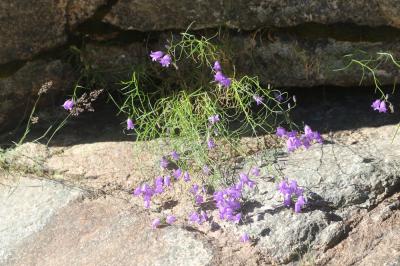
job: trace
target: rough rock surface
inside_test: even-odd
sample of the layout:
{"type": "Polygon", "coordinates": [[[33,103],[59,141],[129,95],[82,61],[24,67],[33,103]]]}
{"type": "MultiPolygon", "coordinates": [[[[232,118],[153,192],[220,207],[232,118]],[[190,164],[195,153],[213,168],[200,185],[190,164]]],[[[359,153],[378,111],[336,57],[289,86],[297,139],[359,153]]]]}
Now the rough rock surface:
{"type": "Polygon", "coordinates": [[[337,0],[333,1],[323,0],[302,1],[280,0],[254,0],[248,1],[220,0],[216,1],[206,0],[195,1],[185,0],[178,1],[172,0],[157,1],[153,0],[122,0],[116,3],[109,14],[103,20],[125,30],[156,31],[171,29],[186,29],[191,23],[195,21],[193,28],[202,29],[223,26],[248,30],[252,30],[264,27],[288,27],[310,22],[325,24],[342,23],[352,23],[371,26],[390,25],[399,27],[399,12],[400,6],[397,0],[387,0],[383,1],[377,0],[359,0],[355,1],[337,0]]]}
{"type": "Polygon", "coordinates": [[[43,0],[33,1],[28,4],[23,0],[7,0],[0,3],[0,41],[1,45],[0,52],[0,65],[11,61],[28,59],[39,52],[50,49],[65,43],[67,37],[65,32],[66,22],[66,18],[65,20],[67,0],[58,0],[54,1],[48,0],[43,0]]]}
{"type": "MultiPolygon", "coordinates": [[[[332,39],[325,40],[321,39],[298,39],[289,35],[278,34],[271,40],[264,34],[260,34],[256,39],[248,34],[239,35],[231,36],[229,44],[234,55],[234,63],[239,74],[246,74],[257,76],[263,84],[272,84],[277,87],[285,88],[290,87],[339,86],[347,87],[352,86],[359,86],[362,75],[362,69],[355,64],[343,71],[336,71],[346,67],[350,61],[343,56],[362,50],[366,54],[355,56],[356,59],[363,59],[376,56],[379,51],[391,51],[395,58],[400,57],[399,42],[389,42],[385,43],[340,41],[332,39]]],[[[98,44],[88,45],[85,50],[85,58],[89,66],[94,70],[101,73],[113,73],[103,76],[104,80],[113,83],[118,82],[118,78],[129,80],[133,66],[148,63],[148,54],[150,50],[156,50],[157,48],[146,48],[141,42],[135,42],[128,45],[120,46],[109,46],[98,44]]],[[[395,79],[400,77],[400,71],[389,64],[381,66],[377,76],[383,85],[392,85],[395,79]]],[[[369,72],[361,83],[365,86],[373,86],[373,81],[369,72]]]]}
{"type": "MultiPolygon", "coordinates": [[[[0,91],[0,132],[4,126],[4,117],[14,115],[9,106],[15,105],[13,110],[24,113],[23,107],[35,96],[22,93],[14,86],[4,89],[2,83],[23,78],[20,74],[26,67],[48,61],[48,68],[53,68],[52,62],[62,60],[64,65],[78,60],[66,61],[67,55],[71,55],[70,46],[76,46],[74,59],[81,59],[79,66],[74,65],[74,69],[85,69],[88,75],[95,74],[102,79],[95,81],[111,88],[121,81],[129,78],[131,67],[149,61],[148,54],[151,49],[162,49],[171,30],[182,31],[195,20],[192,29],[210,33],[216,32],[220,26],[228,28],[224,44],[232,54],[237,74],[258,75],[263,83],[271,83],[274,87],[358,86],[361,78],[361,71],[355,67],[342,72],[333,71],[347,65],[342,56],[361,50],[366,52],[365,58],[376,56],[376,52],[383,51],[392,53],[396,58],[400,57],[398,36],[400,29],[399,2],[394,0],[320,1],[292,1],[262,0],[240,1],[225,0],[211,1],[166,0],[160,1],[150,0],[118,1],[96,0],[85,1],[79,0],[40,0],[27,4],[21,0],[13,1],[8,0],[0,2],[0,91]],[[25,95],[23,100],[13,94],[25,95]]],[[[391,86],[400,75],[399,70],[383,64],[378,73],[381,84],[391,86]]],[[[73,75],[66,77],[61,71],[52,78],[65,80],[67,84],[76,81],[77,77],[73,75]]],[[[366,76],[363,86],[373,86],[372,80],[366,76]]],[[[30,91],[31,85],[23,84],[30,91]]]]}
{"type": "MultiPolygon", "coordinates": [[[[298,39],[284,35],[278,36],[273,40],[266,40],[264,36],[260,36],[260,41],[256,41],[249,36],[233,38],[232,43],[236,52],[236,64],[241,73],[251,73],[258,76],[263,83],[273,84],[274,86],[283,87],[336,86],[359,86],[362,75],[362,69],[355,64],[343,71],[336,71],[345,68],[351,61],[343,57],[346,55],[353,54],[360,50],[366,53],[361,57],[356,55],[354,59],[364,59],[367,57],[376,57],[377,52],[386,51],[391,51],[395,58],[399,55],[398,42],[379,43],[339,41],[332,39],[325,40],[319,39],[312,40],[304,39],[298,39]]],[[[381,67],[377,75],[383,84],[390,85],[400,74],[399,70],[394,68],[389,64],[381,67]]],[[[370,73],[366,73],[366,77],[362,85],[373,85],[370,73]]]]}
{"type": "Polygon", "coordinates": [[[213,253],[210,247],[201,235],[189,232],[178,227],[168,227],[161,230],[152,230],[149,225],[151,221],[144,214],[128,208],[122,200],[112,199],[77,202],[63,209],[41,232],[25,242],[22,249],[18,250],[18,255],[9,261],[7,265],[131,265],[139,261],[141,265],[206,265],[211,261],[213,253]]]}
{"type": "Polygon", "coordinates": [[[68,25],[70,29],[74,30],[74,28],[84,21],[92,17],[101,6],[105,6],[107,4],[107,0],[84,0],[86,1],[78,0],[70,0],[67,7],[67,17],[68,25]]]}
{"type": "Polygon", "coordinates": [[[240,265],[245,262],[249,265],[277,264],[294,262],[338,265],[396,265],[400,257],[399,227],[400,203],[399,195],[400,185],[399,138],[391,142],[396,126],[384,126],[376,128],[364,128],[353,132],[341,131],[325,136],[326,142],[323,146],[317,145],[305,151],[298,151],[287,156],[279,150],[275,151],[269,150],[261,151],[246,159],[235,171],[246,171],[254,164],[261,165],[261,177],[253,178],[257,183],[256,189],[246,192],[246,200],[243,207],[243,223],[236,225],[219,221],[217,210],[210,210],[213,217],[212,225],[193,226],[187,222],[187,212],[194,210],[191,202],[176,187],[163,200],[169,200],[170,207],[153,202],[157,207],[144,212],[141,201],[125,193],[144,180],[150,180],[159,174],[158,165],[159,152],[156,143],[152,143],[116,142],[95,143],[65,147],[54,147],[47,149],[38,144],[27,144],[7,153],[8,163],[17,169],[24,165],[38,173],[41,166],[51,178],[63,183],[77,186],[89,192],[89,197],[82,202],[75,202],[60,210],[41,231],[18,243],[17,249],[19,256],[14,256],[8,261],[10,265],[33,264],[47,265],[94,264],[105,264],[128,265],[132,258],[139,258],[146,265],[204,265],[208,263],[215,265],[240,265]],[[276,186],[277,179],[285,176],[296,181],[304,188],[309,203],[301,214],[294,213],[293,209],[284,207],[276,186]],[[154,231],[149,227],[151,220],[170,213],[177,215],[179,221],[174,225],[154,231]],[[254,240],[254,246],[241,244],[237,239],[246,231],[254,240]],[[179,249],[183,246],[190,246],[190,249],[179,249]],[[273,162],[273,167],[266,166],[273,162]]]}
{"type": "Polygon", "coordinates": [[[399,239],[400,231],[400,194],[398,193],[387,199],[381,204],[366,215],[364,211],[357,215],[361,216],[364,214],[357,226],[351,231],[344,241],[320,256],[317,260],[318,264],[329,265],[400,265],[400,243],[399,239]]]}
{"type": "Polygon", "coordinates": [[[0,2],[0,44],[0,65],[14,61],[28,60],[41,52],[53,49],[65,44],[67,40],[69,28],[73,28],[87,19],[93,16],[98,7],[106,4],[106,0],[92,0],[88,1],[72,0],[42,0],[32,1],[28,3],[23,0],[6,0],[0,2]]]}
{"type": "Polygon", "coordinates": [[[48,180],[44,180],[22,177],[12,182],[9,180],[5,185],[3,175],[0,174],[1,181],[0,192],[0,232],[0,264],[4,265],[5,261],[26,238],[43,229],[57,210],[66,205],[82,193],[78,190],[65,187],[61,184],[48,180]]]}
{"type": "MultiPolygon", "coordinates": [[[[248,193],[248,211],[245,219],[245,223],[236,229],[240,232],[247,232],[258,239],[257,245],[279,263],[287,263],[305,253],[316,249],[324,251],[334,246],[347,236],[350,228],[346,224],[354,218],[354,212],[372,209],[386,197],[399,190],[400,186],[400,163],[397,159],[399,155],[400,141],[397,137],[392,144],[389,137],[394,133],[394,127],[382,127],[378,129],[370,129],[360,133],[367,137],[355,141],[351,139],[332,136],[324,146],[315,146],[308,150],[295,152],[284,158],[280,158],[275,166],[276,171],[265,168],[262,177],[256,179],[258,186],[256,190],[248,193]],[[308,208],[301,214],[294,213],[293,209],[286,208],[282,205],[283,199],[277,192],[276,185],[268,176],[280,176],[297,180],[299,185],[305,188],[308,201],[308,208]]],[[[274,160],[269,153],[260,154],[256,164],[265,164],[274,160]]],[[[394,253],[400,256],[400,249],[394,253]]]]}

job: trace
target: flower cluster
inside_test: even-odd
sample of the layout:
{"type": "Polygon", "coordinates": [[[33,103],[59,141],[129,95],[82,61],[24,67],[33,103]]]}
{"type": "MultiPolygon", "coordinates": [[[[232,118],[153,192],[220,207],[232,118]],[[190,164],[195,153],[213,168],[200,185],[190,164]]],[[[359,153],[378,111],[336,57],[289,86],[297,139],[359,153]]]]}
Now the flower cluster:
{"type": "MultiPolygon", "coordinates": [[[[173,181],[177,181],[181,179],[188,183],[191,179],[190,175],[188,171],[183,171],[179,168],[171,170],[170,175],[156,177],[154,181],[153,187],[146,183],[140,185],[134,190],[133,194],[136,196],[141,196],[144,201],[144,207],[149,208],[153,196],[163,193],[167,187],[171,187],[173,181]]],[[[198,184],[194,184],[189,191],[194,197],[195,204],[200,206],[204,201],[204,196],[203,196],[206,191],[204,185],[201,190],[198,184]]],[[[180,155],[177,151],[173,151],[167,156],[162,156],[160,164],[163,169],[167,168],[171,160],[179,161],[180,155]]],[[[201,224],[208,220],[208,216],[206,212],[202,211],[198,212],[193,212],[189,217],[189,221],[201,224]]],[[[159,227],[162,223],[171,224],[176,221],[176,217],[172,215],[169,215],[164,219],[157,218],[152,221],[151,227],[154,229],[159,227]]]]}
{"type": "Polygon", "coordinates": [[[379,112],[380,113],[386,113],[387,111],[386,102],[384,100],[380,100],[378,99],[374,101],[371,106],[373,109],[374,110],[379,112]]]}
{"type": "Polygon", "coordinates": [[[279,184],[278,188],[280,193],[284,196],[284,205],[288,207],[292,206],[292,202],[296,199],[295,206],[295,213],[299,213],[306,203],[306,199],[303,195],[303,189],[299,187],[298,188],[297,181],[293,180],[292,179],[289,183],[285,180],[284,180],[279,183],[279,184]]]}
{"type": "Polygon", "coordinates": [[[323,143],[323,139],[321,135],[317,131],[313,131],[310,127],[306,125],[304,128],[304,133],[300,135],[297,131],[294,130],[289,132],[284,129],[285,128],[279,127],[277,128],[276,133],[278,137],[286,139],[286,143],[288,152],[290,152],[294,151],[303,146],[303,147],[307,149],[311,146],[313,142],[316,142],[321,144],[323,143]]]}
{"type": "Polygon", "coordinates": [[[93,90],[89,93],[86,92],[82,94],[79,98],[75,99],[67,99],[62,106],[65,110],[69,111],[72,116],[78,116],[82,113],[86,111],[90,112],[94,112],[95,111],[92,105],[96,101],[103,91],[103,89],[96,89],[98,90],[93,90]]]}
{"type": "Polygon", "coordinates": [[[193,223],[196,223],[200,225],[209,220],[207,213],[204,211],[200,211],[200,213],[196,212],[191,213],[189,216],[189,221],[193,223]]]}
{"type": "Polygon", "coordinates": [[[214,76],[214,80],[220,85],[224,87],[229,87],[231,84],[231,79],[227,77],[223,74],[221,66],[219,62],[220,61],[215,61],[213,68],[214,72],[215,72],[214,76]]]}
{"type": "MultiPolygon", "coordinates": [[[[139,186],[134,190],[133,194],[136,196],[142,196],[144,201],[145,208],[149,208],[152,197],[159,194],[163,193],[167,187],[171,187],[171,175],[166,175],[164,176],[160,176],[155,179],[153,187],[145,183],[139,186]]],[[[190,181],[190,174],[186,171],[182,174],[182,169],[178,168],[172,171],[172,175],[175,180],[179,180],[183,174],[183,179],[187,182],[190,181]]],[[[165,169],[169,166],[169,161],[166,157],[162,157],[160,162],[160,166],[165,169]]],[[[170,154],[171,159],[177,161],[179,160],[180,156],[176,151],[172,151],[170,154]]]]}
{"type": "Polygon", "coordinates": [[[142,196],[144,201],[144,207],[149,209],[151,200],[154,195],[162,194],[163,193],[165,188],[171,186],[171,183],[170,176],[164,176],[166,177],[159,176],[161,177],[157,177],[154,183],[154,186],[151,186],[146,183],[143,184],[135,189],[133,193],[136,196],[142,196]]]}
{"type": "Polygon", "coordinates": [[[220,219],[223,220],[232,221],[239,224],[241,218],[241,214],[239,211],[241,206],[240,201],[242,197],[242,191],[245,186],[248,186],[249,188],[253,188],[255,184],[246,174],[242,173],[240,175],[240,181],[235,185],[222,190],[218,191],[214,193],[214,200],[219,211],[220,219]]]}
{"type": "Polygon", "coordinates": [[[168,54],[164,54],[164,52],[160,51],[155,51],[157,52],[152,52],[151,51],[150,56],[153,62],[154,61],[159,62],[162,66],[163,67],[169,67],[169,66],[171,63],[172,59],[170,55],[168,54]]]}

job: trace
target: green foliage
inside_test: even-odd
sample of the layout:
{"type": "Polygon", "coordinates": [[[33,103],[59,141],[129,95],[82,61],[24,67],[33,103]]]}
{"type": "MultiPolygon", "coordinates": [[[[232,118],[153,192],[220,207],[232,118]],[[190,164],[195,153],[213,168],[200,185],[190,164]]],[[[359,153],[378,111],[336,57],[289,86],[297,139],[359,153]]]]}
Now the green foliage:
{"type": "MultiPolygon", "coordinates": [[[[367,53],[362,51],[357,52],[352,54],[345,55],[344,58],[349,63],[343,68],[335,70],[338,71],[344,71],[354,66],[359,67],[362,71],[362,75],[360,81],[360,86],[369,75],[372,79],[375,87],[375,92],[379,93],[382,99],[388,100],[382,88],[382,84],[379,78],[382,67],[389,64],[395,67],[400,69],[400,62],[395,59],[391,53],[387,52],[377,52],[375,56],[372,56],[367,53]]],[[[396,80],[393,80],[393,91],[395,90],[396,84],[396,80]]],[[[393,109],[393,107],[390,108],[393,109]]]]}
{"type": "MultiPolygon", "coordinates": [[[[393,104],[389,100],[389,95],[385,93],[382,87],[382,84],[379,78],[380,73],[383,67],[390,65],[396,69],[400,69],[400,61],[396,60],[393,55],[389,52],[377,52],[375,56],[371,56],[364,52],[360,51],[353,54],[349,54],[345,56],[345,60],[348,60],[348,64],[343,68],[335,71],[344,71],[348,69],[353,66],[361,68],[362,72],[362,76],[360,82],[360,86],[368,74],[372,79],[374,83],[375,92],[379,93],[381,99],[389,103],[389,108],[392,113],[394,112],[393,104]]],[[[393,81],[393,86],[392,95],[396,88],[396,78],[393,81]]],[[[396,137],[400,128],[400,124],[399,124],[395,133],[392,140],[396,137]]]]}
{"type": "Polygon", "coordinates": [[[246,134],[255,136],[261,133],[274,131],[277,124],[284,121],[290,124],[289,112],[292,107],[288,106],[288,101],[282,103],[276,99],[276,95],[279,91],[261,85],[257,77],[243,76],[235,76],[234,67],[229,64],[231,60],[212,42],[217,35],[210,38],[200,37],[184,32],[179,39],[170,41],[167,52],[173,58],[170,69],[164,69],[155,62],[146,70],[133,71],[130,80],[122,82],[118,96],[109,96],[119,109],[119,114],[124,114],[126,118],[132,118],[135,123],[135,134],[138,140],[148,140],[156,138],[164,139],[174,146],[176,150],[190,158],[192,167],[200,167],[204,165],[210,165],[214,170],[215,175],[219,175],[214,167],[225,152],[229,151],[242,152],[237,144],[240,137],[246,134]],[[214,83],[212,67],[216,60],[220,60],[224,73],[230,73],[232,84],[227,88],[214,83]],[[207,119],[216,113],[221,117],[221,121],[211,127],[207,119]],[[214,151],[208,151],[207,142],[210,138],[214,139],[219,147],[214,151]],[[264,97],[263,103],[257,107],[253,98],[254,94],[264,97]]]}

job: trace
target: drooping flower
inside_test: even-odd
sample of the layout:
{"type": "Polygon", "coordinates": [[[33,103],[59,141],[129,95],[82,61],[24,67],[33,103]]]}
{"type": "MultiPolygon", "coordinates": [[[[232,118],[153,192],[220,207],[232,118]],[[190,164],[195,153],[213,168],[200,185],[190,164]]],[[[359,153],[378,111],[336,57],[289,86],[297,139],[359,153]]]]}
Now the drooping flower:
{"type": "Polygon", "coordinates": [[[318,143],[322,144],[323,143],[323,139],[319,132],[313,132],[313,136],[312,139],[318,143]]]}
{"type": "Polygon", "coordinates": [[[226,77],[220,82],[221,87],[222,86],[228,88],[231,84],[231,79],[226,77]]]}
{"type": "Polygon", "coordinates": [[[155,229],[160,225],[161,221],[159,218],[157,218],[153,220],[151,226],[154,230],[155,229]]]}
{"type": "Polygon", "coordinates": [[[161,61],[159,61],[163,68],[164,67],[169,67],[169,64],[170,66],[172,60],[170,55],[167,54],[163,56],[160,60],[161,61]]]}
{"type": "Polygon", "coordinates": [[[206,165],[204,165],[202,169],[203,173],[208,176],[211,174],[211,169],[206,165]]]}
{"type": "Polygon", "coordinates": [[[65,101],[63,105],[63,108],[66,110],[71,111],[73,109],[74,105],[74,101],[71,99],[69,99],[65,101]]]}
{"type": "Polygon", "coordinates": [[[218,72],[222,71],[221,65],[220,65],[219,61],[215,61],[213,68],[214,71],[218,72]]]}
{"type": "Polygon", "coordinates": [[[173,171],[173,175],[177,181],[181,176],[182,174],[182,171],[179,167],[178,169],[174,169],[173,171]]]}
{"type": "Polygon", "coordinates": [[[312,131],[312,129],[307,125],[305,125],[304,130],[304,134],[300,135],[297,131],[293,130],[289,132],[287,132],[284,128],[280,127],[278,127],[276,131],[276,135],[282,138],[286,139],[286,144],[288,152],[292,152],[303,146],[304,148],[308,149],[311,145],[311,144],[315,142],[320,143],[322,144],[323,142],[322,136],[316,131],[312,131]]]}
{"type": "Polygon", "coordinates": [[[149,185],[145,183],[145,184],[142,185],[141,189],[141,193],[144,200],[144,206],[145,208],[149,208],[150,207],[150,203],[151,199],[155,192],[149,185]]]}
{"type": "Polygon", "coordinates": [[[164,179],[161,175],[160,177],[157,177],[155,181],[155,187],[154,191],[156,194],[160,194],[164,192],[164,187],[163,189],[164,184],[164,182],[163,184],[164,179]]]}
{"type": "Polygon", "coordinates": [[[218,114],[217,114],[210,116],[208,119],[211,124],[215,124],[220,121],[220,118],[218,114]]]}
{"type": "Polygon", "coordinates": [[[231,85],[231,81],[230,78],[226,77],[221,71],[217,71],[215,75],[214,76],[214,80],[220,85],[224,87],[228,87],[231,85]]]}
{"type": "Polygon", "coordinates": [[[297,137],[289,137],[287,140],[287,149],[290,153],[291,152],[299,148],[302,144],[301,140],[297,137]]]}
{"type": "Polygon", "coordinates": [[[283,194],[287,194],[290,193],[289,187],[287,183],[287,181],[283,180],[279,183],[278,188],[279,192],[283,194]]]}
{"type": "Polygon", "coordinates": [[[285,137],[297,137],[298,135],[298,131],[294,130],[293,130],[289,132],[287,132],[285,137]]]}
{"type": "Polygon", "coordinates": [[[196,212],[193,212],[189,217],[189,221],[193,223],[197,223],[201,225],[203,223],[207,221],[208,219],[207,213],[203,211],[201,211],[200,214],[196,212]]]}
{"type": "Polygon", "coordinates": [[[253,188],[255,184],[254,181],[250,180],[248,175],[243,173],[239,173],[240,178],[240,182],[244,185],[246,185],[250,188],[253,188]]]}
{"type": "Polygon", "coordinates": [[[279,137],[285,137],[287,133],[285,129],[282,127],[277,127],[276,131],[276,135],[279,137]]]}
{"type": "Polygon", "coordinates": [[[168,175],[164,177],[164,185],[169,187],[170,185],[171,187],[171,177],[168,175]]]}
{"type": "Polygon", "coordinates": [[[137,187],[136,187],[133,193],[134,196],[139,196],[141,193],[141,187],[139,186],[137,187]]]}
{"type": "Polygon", "coordinates": [[[242,214],[241,213],[237,213],[236,216],[235,214],[232,220],[233,222],[238,224],[240,222],[242,214]]]}
{"type": "Polygon", "coordinates": [[[260,176],[260,168],[257,167],[253,167],[251,171],[251,174],[255,176],[260,176]]]}
{"type": "Polygon", "coordinates": [[[306,200],[303,194],[303,192],[304,192],[302,188],[298,187],[297,181],[293,180],[291,180],[288,184],[288,180],[284,180],[279,183],[278,188],[279,192],[284,195],[284,205],[288,207],[292,206],[292,200],[297,197],[297,200],[295,204],[295,212],[300,212],[306,202],[306,200]]]}
{"type": "Polygon", "coordinates": [[[169,161],[164,157],[162,157],[160,161],[160,166],[165,169],[166,168],[168,167],[169,163],[169,161]]]}
{"type": "Polygon", "coordinates": [[[238,222],[240,221],[241,217],[238,212],[240,208],[240,200],[242,195],[241,188],[242,187],[232,186],[225,189],[215,192],[213,196],[214,200],[219,211],[219,215],[221,220],[225,220],[229,221],[238,222]]]}
{"type": "Polygon", "coordinates": [[[313,132],[311,128],[307,125],[305,125],[304,130],[304,135],[307,137],[311,137],[313,136],[313,132]]]}
{"type": "Polygon", "coordinates": [[[301,211],[301,210],[305,204],[306,202],[303,196],[299,196],[295,204],[295,211],[296,213],[300,213],[301,211]]]}
{"type": "Polygon", "coordinates": [[[128,118],[126,122],[127,124],[127,130],[131,130],[134,129],[135,126],[131,118],[128,118]]]}
{"type": "Polygon", "coordinates": [[[163,56],[164,56],[164,53],[162,51],[158,51],[154,52],[151,51],[150,56],[153,62],[154,61],[160,61],[163,56]]]}
{"type": "Polygon", "coordinates": [[[166,218],[166,223],[170,224],[171,225],[176,221],[176,217],[172,215],[168,215],[166,218]]]}
{"type": "Polygon", "coordinates": [[[176,151],[172,151],[171,154],[172,159],[176,161],[178,161],[180,158],[179,152],[178,154],[176,151]]]}
{"type": "Polygon", "coordinates": [[[244,233],[241,237],[241,242],[246,243],[250,241],[250,238],[248,234],[246,233],[244,233]]]}
{"type": "Polygon", "coordinates": [[[188,171],[185,171],[183,177],[183,178],[185,182],[189,182],[190,180],[190,176],[188,171]]]}
{"type": "Polygon", "coordinates": [[[201,205],[204,201],[204,199],[202,195],[196,195],[195,198],[195,202],[197,205],[201,205]]]}
{"type": "Polygon", "coordinates": [[[285,206],[290,207],[290,206],[292,202],[292,195],[290,194],[284,194],[284,204],[285,206]]]}
{"type": "Polygon", "coordinates": [[[263,103],[264,99],[262,96],[257,95],[253,95],[253,99],[256,101],[256,105],[259,105],[263,103]]]}
{"type": "Polygon", "coordinates": [[[382,113],[386,113],[387,111],[386,102],[384,100],[380,100],[378,99],[374,101],[371,106],[374,110],[379,112],[382,113]]]}
{"type": "Polygon", "coordinates": [[[226,80],[226,78],[221,71],[217,71],[214,76],[214,80],[219,83],[221,83],[225,78],[226,80]]]}
{"type": "Polygon", "coordinates": [[[386,113],[387,111],[386,102],[384,101],[382,101],[379,107],[378,111],[381,113],[386,113]]]}
{"type": "Polygon", "coordinates": [[[210,150],[214,148],[215,148],[216,145],[213,139],[211,137],[209,140],[208,138],[207,145],[209,150],[210,148],[210,150]]]}
{"type": "Polygon", "coordinates": [[[199,190],[199,186],[196,184],[194,184],[190,190],[191,193],[195,195],[197,194],[199,190]]]}
{"type": "Polygon", "coordinates": [[[381,100],[377,99],[374,101],[373,102],[371,106],[374,110],[378,110],[380,106],[381,100]]]}
{"type": "Polygon", "coordinates": [[[275,92],[274,94],[275,98],[278,102],[282,102],[284,98],[283,99],[283,94],[280,92],[275,92]]]}

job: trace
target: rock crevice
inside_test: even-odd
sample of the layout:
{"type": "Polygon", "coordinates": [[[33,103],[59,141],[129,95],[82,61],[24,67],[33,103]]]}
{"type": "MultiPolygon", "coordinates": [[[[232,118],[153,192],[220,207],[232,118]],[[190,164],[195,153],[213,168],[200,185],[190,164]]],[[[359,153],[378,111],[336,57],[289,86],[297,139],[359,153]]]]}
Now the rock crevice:
{"type": "MultiPolygon", "coordinates": [[[[238,72],[254,76],[258,75],[262,83],[272,85],[279,88],[333,86],[351,87],[358,86],[363,72],[356,68],[350,68],[345,71],[334,72],[346,65],[345,55],[364,50],[366,58],[372,58],[379,52],[383,51],[392,53],[396,59],[400,57],[400,15],[400,4],[394,0],[372,1],[368,0],[346,1],[342,0],[328,1],[292,1],[262,0],[240,1],[225,0],[211,1],[165,0],[161,1],[151,0],[91,0],[87,1],[75,0],[37,0],[28,5],[22,0],[8,0],[0,2],[0,91],[2,108],[0,117],[5,117],[16,110],[4,101],[20,101],[13,94],[22,95],[27,106],[35,100],[30,97],[35,94],[33,85],[27,86],[26,82],[16,80],[28,62],[59,60],[66,65],[72,64],[66,59],[70,46],[76,46],[82,53],[89,54],[92,69],[101,69],[106,78],[115,66],[121,69],[122,77],[128,77],[130,66],[148,60],[148,52],[152,49],[162,49],[170,32],[178,33],[191,25],[197,34],[211,34],[222,28],[228,45],[232,48],[233,60],[238,72]],[[13,93],[5,87],[10,79],[15,80],[13,93]]],[[[392,66],[384,66],[377,73],[382,85],[392,85],[400,76],[400,71],[392,66]]],[[[373,82],[367,74],[363,86],[372,86],[373,82]]],[[[70,75],[68,82],[73,83],[77,76],[64,73],[60,75],[70,75]]],[[[45,80],[49,78],[44,71],[41,78],[45,80]]],[[[5,126],[5,120],[0,120],[0,128],[5,126]]],[[[59,87],[58,91],[63,92],[64,87],[59,87]]]]}

